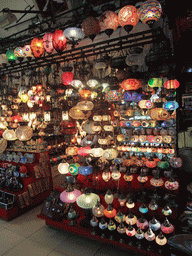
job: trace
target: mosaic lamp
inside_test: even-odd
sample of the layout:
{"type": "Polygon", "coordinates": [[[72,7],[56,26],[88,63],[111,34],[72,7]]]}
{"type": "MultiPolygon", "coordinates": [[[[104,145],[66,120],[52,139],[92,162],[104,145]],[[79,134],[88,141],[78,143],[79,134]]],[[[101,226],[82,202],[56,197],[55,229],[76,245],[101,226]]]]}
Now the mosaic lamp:
{"type": "Polygon", "coordinates": [[[66,47],[67,41],[66,37],[64,35],[62,30],[57,29],[53,34],[52,39],[53,46],[55,50],[59,53],[62,53],[66,47]]]}
{"type": "Polygon", "coordinates": [[[139,18],[142,22],[147,24],[150,28],[153,27],[153,24],[160,19],[162,13],[162,9],[161,5],[158,1],[154,0],[150,0],[148,1],[142,2],[142,3],[138,11],[139,13],[139,18]]]}
{"type": "Polygon", "coordinates": [[[97,194],[90,192],[92,191],[88,188],[85,188],[85,190],[83,194],[82,194],[78,197],[76,202],[79,207],[85,210],[85,218],[82,219],[80,223],[81,226],[86,227],[91,223],[89,223],[90,221],[91,211],[94,206],[98,203],[98,200],[100,203],[100,198],[97,194]]]}
{"type": "Polygon", "coordinates": [[[117,29],[119,24],[118,15],[114,12],[110,10],[108,10],[101,14],[101,15],[99,19],[99,22],[101,30],[103,31],[110,37],[111,34],[117,29]]]}
{"type": "Polygon", "coordinates": [[[134,26],[136,26],[139,20],[137,9],[137,8],[131,5],[127,5],[120,9],[118,16],[120,26],[124,28],[127,33],[128,31],[128,33],[132,30],[134,26]]]}
{"type": "Polygon", "coordinates": [[[37,38],[34,38],[31,42],[31,46],[32,54],[33,54],[35,58],[37,58],[41,57],[45,50],[43,44],[43,39],[39,38],[35,37],[37,38]]]}

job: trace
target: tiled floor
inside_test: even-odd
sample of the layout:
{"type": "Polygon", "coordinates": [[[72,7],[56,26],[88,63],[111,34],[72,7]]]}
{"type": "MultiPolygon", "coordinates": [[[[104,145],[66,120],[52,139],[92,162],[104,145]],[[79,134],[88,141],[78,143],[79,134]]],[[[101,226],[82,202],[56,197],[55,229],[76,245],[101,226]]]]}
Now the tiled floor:
{"type": "MultiPolygon", "coordinates": [[[[133,256],[132,252],[123,251],[119,248],[114,248],[101,242],[85,238],[65,231],[59,230],[46,226],[45,221],[37,218],[37,214],[39,214],[41,209],[41,205],[26,213],[8,222],[0,218],[0,255],[7,256],[52,256],[120,256],[133,256]]],[[[54,188],[61,181],[60,177],[56,177],[54,180],[54,188]]]]}

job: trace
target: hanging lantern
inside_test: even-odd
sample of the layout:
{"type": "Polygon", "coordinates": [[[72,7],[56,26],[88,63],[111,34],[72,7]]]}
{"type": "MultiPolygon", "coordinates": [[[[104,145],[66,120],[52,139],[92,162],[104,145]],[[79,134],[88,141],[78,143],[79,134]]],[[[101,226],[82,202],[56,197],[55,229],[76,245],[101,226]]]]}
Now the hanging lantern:
{"type": "Polygon", "coordinates": [[[179,187],[179,182],[178,181],[174,181],[176,180],[172,177],[170,177],[170,179],[165,182],[165,188],[171,191],[174,191],[178,189],[179,187]]]}
{"type": "Polygon", "coordinates": [[[92,212],[95,217],[102,217],[104,214],[104,209],[105,209],[103,205],[98,201],[96,205],[94,207],[93,205],[92,212]]]}
{"type": "Polygon", "coordinates": [[[106,101],[120,101],[122,98],[122,92],[121,94],[120,90],[111,90],[105,93],[105,97],[106,101]]]}
{"type": "Polygon", "coordinates": [[[149,221],[149,227],[154,231],[156,231],[160,229],[161,225],[161,224],[157,219],[156,221],[155,217],[153,217],[152,220],[149,221]]]}
{"type": "Polygon", "coordinates": [[[162,78],[151,78],[150,80],[149,78],[148,85],[151,87],[158,87],[158,88],[163,86],[163,82],[164,83],[162,78]]]}
{"type": "Polygon", "coordinates": [[[66,48],[67,40],[64,35],[62,30],[58,30],[60,29],[54,31],[56,32],[53,33],[52,40],[53,46],[55,50],[59,53],[60,53],[66,48]]]}
{"type": "Polygon", "coordinates": [[[73,163],[69,164],[69,165],[68,169],[70,174],[74,176],[78,175],[78,168],[81,166],[77,163],[73,163]]]}
{"type": "Polygon", "coordinates": [[[169,221],[167,218],[167,216],[165,220],[162,224],[161,227],[161,231],[166,234],[169,234],[173,232],[174,231],[174,227],[169,221]]]}
{"type": "Polygon", "coordinates": [[[79,102],[78,102],[76,106],[81,110],[84,111],[92,110],[94,106],[94,104],[90,101],[81,101],[79,102]]]}
{"type": "Polygon", "coordinates": [[[102,177],[105,182],[108,182],[111,178],[111,172],[107,171],[105,171],[102,173],[102,177]]]}
{"type": "Polygon", "coordinates": [[[112,160],[115,159],[118,155],[118,151],[112,148],[111,148],[104,150],[103,155],[104,158],[108,160],[112,160]]]}
{"type": "Polygon", "coordinates": [[[158,1],[154,0],[150,0],[142,3],[140,7],[138,12],[139,18],[142,22],[148,24],[150,28],[151,27],[152,27],[154,23],[160,19],[162,13],[162,9],[161,5],[158,1]]]}
{"type": "Polygon", "coordinates": [[[141,100],[138,104],[138,106],[142,109],[149,109],[153,108],[154,104],[154,103],[149,100],[141,100]]]}
{"type": "Polygon", "coordinates": [[[66,28],[63,33],[64,33],[64,36],[73,43],[83,39],[85,36],[85,35],[82,30],[82,29],[75,27],[68,27],[70,28],[66,28]]]}
{"type": "Polygon", "coordinates": [[[98,86],[99,84],[99,82],[95,79],[90,79],[87,81],[87,85],[92,88],[94,88],[98,86]]]}
{"type": "Polygon", "coordinates": [[[82,175],[87,176],[91,174],[92,174],[93,170],[93,167],[91,166],[79,166],[78,171],[78,173],[82,175]]]}
{"type": "Polygon", "coordinates": [[[33,135],[33,129],[31,127],[27,126],[20,126],[16,129],[15,133],[18,140],[22,141],[26,141],[31,139],[33,135]]]}
{"type": "Polygon", "coordinates": [[[67,147],[65,153],[67,154],[65,155],[72,156],[79,154],[78,153],[78,147],[67,147]]]}
{"type": "Polygon", "coordinates": [[[53,33],[49,32],[48,32],[44,35],[43,39],[43,43],[44,49],[45,49],[47,53],[52,53],[54,51],[53,42],[52,44],[53,33]]]}
{"type": "Polygon", "coordinates": [[[117,212],[116,211],[112,206],[110,203],[107,208],[107,209],[104,210],[104,214],[107,218],[111,218],[115,217],[117,212]]]}
{"type": "Polygon", "coordinates": [[[163,234],[161,231],[160,234],[157,236],[156,236],[155,240],[158,245],[162,246],[166,244],[167,244],[167,239],[163,234]]]}
{"type": "Polygon", "coordinates": [[[18,58],[23,58],[24,57],[23,52],[23,48],[21,47],[16,47],[14,50],[14,55],[18,58]]]}
{"type": "Polygon", "coordinates": [[[168,80],[164,83],[164,87],[169,90],[173,90],[177,89],[180,85],[180,83],[176,80],[168,80]]]}
{"type": "Polygon", "coordinates": [[[141,87],[141,83],[140,80],[136,79],[128,79],[124,80],[121,84],[121,87],[125,90],[137,90],[141,87]]]}
{"type": "Polygon", "coordinates": [[[177,109],[179,106],[179,104],[175,101],[168,101],[163,104],[163,108],[168,111],[172,111],[177,109]]]}
{"type": "Polygon", "coordinates": [[[120,9],[120,10],[118,14],[118,18],[120,26],[125,28],[124,29],[128,32],[130,32],[134,26],[138,23],[139,19],[137,9],[136,7],[129,5],[127,5],[120,9]]]}
{"type": "Polygon", "coordinates": [[[109,190],[108,189],[104,197],[105,201],[109,206],[110,203],[111,205],[114,199],[114,197],[111,191],[109,190]]]}
{"type": "Polygon", "coordinates": [[[149,112],[150,117],[155,120],[166,120],[170,118],[170,115],[168,111],[162,108],[153,108],[155,109],[151,109],[149,112]]]}
{"type": "Polygon", "coordinates": [[[67,174],[69,171],[69,164],[67,163],[60,163],[58,166],[58,170],[60,174],[67,174]]]}
{"type": "Polygon", "coordinates": [[[118,16],[115,12],[108,10],[110,11],[104,11],[106,12],[102,13],[99,19],[99,24],[102,31],[106,31],[104,32],[109,36],[117,29],[119,24],[118,16]]]}
{"type": "Polygon", "coordinates": [[[86,119],[86,115],[82,112],[84,111],[82,111],[77,107],[76,106],[72,107],[69,111],[69,116],[73,118],[74,119],[81,119],[79,120],[83,119],[86,119]]]}
{"type": "Polygon", "coordinates": [[[61,76],[62,83],[65,85],[71,85],[71,84],[73,80],[74,74],[71,72],[64,72],[61,76]]]}
{"type": "Polygon", "coordinates": [[[8,50],[6,53],[6,57],[9,63],[10,62],[15,62],[17,58],[15,55],[13,50],[8,50]]]}
{"type": "Polygon", "coordinates": [[[84,32],[85,36],[89,37],[92,41],[94,40],[95,36],[99,34],[100,32],[100,28],[99,21],[96,17],[90,16],[85,19],[84,20],[82,24],[82,31],[84,32]]]}
{"type": "Polygon", "coordinates": [[[89,90],[85,89],[81,89],[79,92],[80,96],[85,99],[89,98],[91,96],[91,92],[89,90]]]}
{"type": "Polygon", "coordinates": [[[126,234],[131,237],[135,235],[136,233],[136,231],[134,227],[133,228],[129,222],[127,229],[126,230],[126,234]]]}
{"type": "Polygon", "coordinates": [[[151,228],[150,227],[146,233],[145,232],[145,237],[147,241],[151,241],[155,240],[155,235],[151,228]]]}
{"type": "Polygon", "coordinates": [[[29,96],[25,93],[26,94],[22,94],[21,96],[21,100],[24,104],[25,103],[29,100],[29,96]]]}
{"type": "Polygon", "coordinates": [[[171,167],[176,168],[180,168],[182,165],[182,159],[179,157],[173,156],[175,157],[170,158],[169,162],[171,166],[171,167]]]}
{"type": "Polygon", "coordinates": [[[137,223],[137,217],[130,212],[126,217],[125,220],[127,224],[134,225],[137,223]]]}
{"type": "Polygon", "coordinates": [[[29,58],[27,59],[31,59],[33,56],[31,48],[31,45],[26,45],[22,48],[24,57],[29,58]]]}
{"type": "Polygon", "coordinates": [[[77,79],[73,80],[71,83],[71,87],[72,86],[75,88],[79,89],[83,87],[83,83],[79,80],[75,80],[77,79]]]}
{"type": "Polygon", "coordinates": [[[37,38],[34,38],[31,42],[31,46],[32,54],[35,55],[33,56],[37,58],[41,57],[45,50],[43,44],[43,39],[39,38],[35,37],[37,38]]]}

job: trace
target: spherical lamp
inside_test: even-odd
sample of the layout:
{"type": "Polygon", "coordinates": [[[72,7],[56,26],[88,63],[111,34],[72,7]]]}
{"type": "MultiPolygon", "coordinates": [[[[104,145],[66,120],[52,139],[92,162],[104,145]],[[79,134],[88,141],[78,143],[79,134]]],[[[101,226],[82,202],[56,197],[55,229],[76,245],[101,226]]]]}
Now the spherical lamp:
{"type": "Polygon", "coordinates": [[[102,217],[104,215],[104,211],[105,209],[103,205],[98,201],[96,205],[94,207],[93,205],[92,212],[95,217],[102,217]]]}
{"type": "Polygon", "coordinates": [[[177,89],[180,85],[180,83],[175,79],[173,80],[168,80],[164,83],[164,87],[169,90],[173,90],[177,89]]]}
{"type": "Polygon", "coordinates": [[[53,42],[52,44],[53,33],[49,32],[48,32],[44,35],[43,40],[43,44],[44,48],[46,51],[46,52],[50,54],[51,53],[54,51],[53,42]]]}
{"type": "Polygon", "coordinates": [[[125,28],[124,29],[128,32],[130,32],[134,26],[138,23],[139,19],[138,14],[136,7],[129,5],[127,5],[120,9],[120,10],[118,14],[118,18],[120,26],[125,28]]]}
{"type": "Polygon", "coordinates": [[[111,218],[115,217],[117,212],[116,211],[112,206],[110,203],[107,208],[104,210],[104,214],[107,218],[111,218]]]}
{"type": "Polygon", "coordinates": [[[32,54],[33,54],[35,58],[37,58],[41,57],[45,50],[43,44],[43,39],[39,38],[35,37],[37,38],[34,38],[31,42],[31,46],[32,54]]]}
{"type": "Polygon", "coordinates": [[[65,29],[64,32],[63,31],[65,37],[71,42],[73,43],[71,44],[74,44],[80,40],[82,40],[85,36],[85,35],[82,30],[82,29],[75,27],[69,27],[65,29]]]}
{"type": "Polygon", "coordinates": [[[111,34],[117,29],[119,24],[118,15],[114,12],[110,10],[108,10],[101,14],[101,15],[99,19],[99,24],[102,31],[103,31],[110,37],[111,34]]]}
{"type": "Polygon", "coordinates": [[[148,24],[150,28],[151,27],[152,27],[154,23],[160,19],[162,13],[162,9],[161,5],[158,1],[154,0],[150,0],[142,3],[140,7],[138,12],[139,18],[142,22],[148,24]]]}
{"type": "Polygon", "coordinates": [[[128,79],[124,80],[121,84],[121,87],[125,90],[137,90],[141,87],[141,83],[140,80],[136,79],[128,79]]]}
{"type": "Polygon", "coordinates": [[[66,47],[67,41],[66,37],[64,36],[63,31],[58,29],[59,30],[55,30],[55,32],[53,34],[52,41],[54,49],[59,53],[63,52],[66,47]]]}
{"type": "Polygon", "coordinates": [[[85,35],[86,36],[88,37],[93,41],[97,34],[98,35],[100,32],[100,28],[99,21],[96,17],[90,16],[86,18],[85,18],[82,24],[82,30],[85,35]]]}

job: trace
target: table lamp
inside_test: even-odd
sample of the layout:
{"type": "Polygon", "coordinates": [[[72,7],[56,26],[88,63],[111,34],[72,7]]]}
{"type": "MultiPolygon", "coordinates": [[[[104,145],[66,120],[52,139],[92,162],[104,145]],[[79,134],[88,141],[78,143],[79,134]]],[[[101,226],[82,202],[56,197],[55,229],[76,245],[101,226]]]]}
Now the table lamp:
{"type": "Polygon", "coordinates": [[[80,195],[77,199],[77,205],[81,208],[85,210],[85,218],[82,219],[80,223],[80,225],[84,227],[88,227],[90,223],[91,211],[94,206],[98,203],[98,200],[100,203],[100,197],[96,194],[91,192],[90,188],[86,188],[83,194],[80,195]]]}
{"type": "Polygon", "coordinates": [[[74,219],[78,217],[79,216],[75,211],[73,207],[73,203],[75,203],[77,199],[81,194],[81,191],[73,188],[70,183],[69,185],[68,183],[67,189],[63,191],[60,195],[60,200],[63,202],[68,203],[70,204],[70,208],[68,213],[67,215],[68,219],[70,219],[69,225],[74,226],[72,225],[76,225],[76,221],[74,219]]]}

